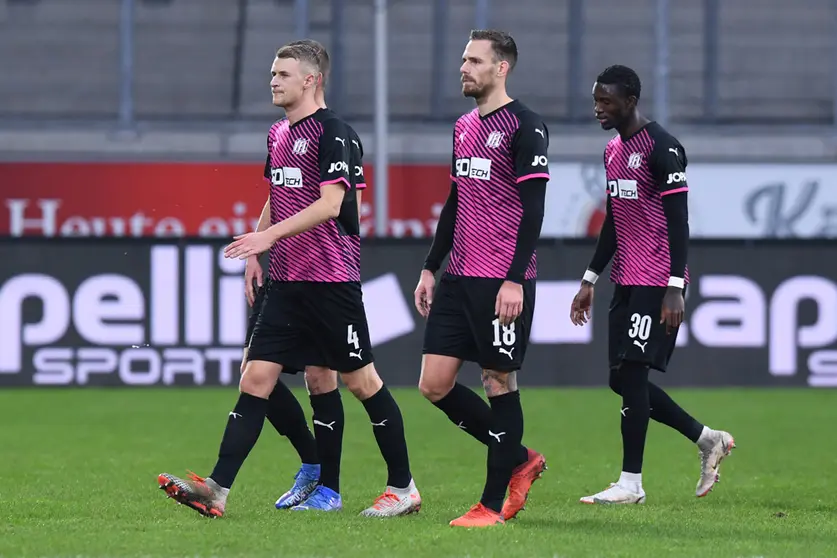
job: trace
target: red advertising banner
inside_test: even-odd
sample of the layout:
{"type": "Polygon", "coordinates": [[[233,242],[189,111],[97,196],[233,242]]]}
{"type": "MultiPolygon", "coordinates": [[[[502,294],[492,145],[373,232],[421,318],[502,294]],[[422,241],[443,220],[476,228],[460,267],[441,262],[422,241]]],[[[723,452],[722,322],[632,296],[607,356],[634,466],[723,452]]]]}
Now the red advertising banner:
{"type": "MultiPolygon", "coordinates": [[[[0,163],[0,236],[95,237],[228,237],[253,230],[269,193],[262,176],[262,164],[248,163],[0,163]]],[[[432,235],[449,189],[449,169],[443,165],[397,165],[389,168],[389,234],[398,237],[419,237],[432,235]]],[[[362,235],[374,233],[374,168],[367,166],[364,170],[369,186],[363,197],[361,220],[362,235]]]]}

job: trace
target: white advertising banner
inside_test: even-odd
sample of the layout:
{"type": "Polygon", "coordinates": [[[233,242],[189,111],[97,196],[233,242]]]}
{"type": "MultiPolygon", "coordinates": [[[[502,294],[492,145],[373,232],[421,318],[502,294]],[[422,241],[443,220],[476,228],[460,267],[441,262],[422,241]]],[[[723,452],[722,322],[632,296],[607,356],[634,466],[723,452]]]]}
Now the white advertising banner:
{"type": "MultiPolygon", "coordinates": [[[[690,227],[692,238],[796,238],[837,237],[837,165],[819,164],[692,164],[686,169],[689,187],[690,227]]],[[[596,236],[604,218],[605,190],[604,167],[600,164],[567,163],[550,165],[551,178],[547,192],[547,204],[542,237],[573,237],[596,236]]]]}

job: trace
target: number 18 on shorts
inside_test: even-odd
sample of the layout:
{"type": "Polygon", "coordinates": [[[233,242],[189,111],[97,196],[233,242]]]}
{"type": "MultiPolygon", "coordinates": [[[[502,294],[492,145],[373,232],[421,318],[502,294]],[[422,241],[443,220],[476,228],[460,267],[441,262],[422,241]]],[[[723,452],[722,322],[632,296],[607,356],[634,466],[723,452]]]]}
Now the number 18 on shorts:
{"type": "Polygon", "coordinates": [[[450,356],[479,365],[483,369],[507,372],[519,370],[524,360],[535,303],[535,281],[526,281],[523,286],[524,301],[522,314],[511,324],[503,325],[494,312],[497,294],[503,281],[499,279],[461,277],[444,274],[437,288],[425,331],[423,353],[450,356]]]}
{"type": "Polygon", "coordinates": [[[507,356],[510,361],[514,361],[514,354],[516,341],[515,322],[508,325],[502,325],[499,319],[495,318],[492,322],[493,330],[493,347],[497,348],[499,354],[507,356]]]}

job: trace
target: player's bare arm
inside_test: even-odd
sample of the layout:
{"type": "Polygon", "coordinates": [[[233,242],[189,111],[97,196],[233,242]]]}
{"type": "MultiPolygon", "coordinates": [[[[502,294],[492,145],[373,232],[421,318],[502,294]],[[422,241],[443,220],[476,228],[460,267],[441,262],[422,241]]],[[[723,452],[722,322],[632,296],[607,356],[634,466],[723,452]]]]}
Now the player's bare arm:
{"type": "Polygon", "coordinates": [[[611,202],[608,193],[608,198],[606,204],[606,216],[598,237],[596,248],[592,260],[583,276],[579,290],[571,303],[570,319],[574,325],[584,325],[590,320],[592,313],[592,306],[594,295],[594,285],[601,273],[611,260],[616,250],[616,234],[613,220],[611,202]]]}
{"type": "Polygon", "coordinates": [[[346,188],[343,183],[331,183],[322,185],[320,198],[306,208],[291,217],[273,225],[264,231],[236,236],[234,242],[227,246],[224,257],[244,259],[265,252],[278,240],[298,235],[332,219],[339,215],[346,188]]]}
{"type": "Polygon", "coordinates": [[[350,159],[347,141],[349,135],[345,124],[335,118],[323,122],[318,154],[320,195],[318,199],[299,212],[273,225],[265,231],[238,236],[225,250],[225,257],[242,259],[266,251],[275,243],[281,239],[296,236],[339,216],[346,190],[352,186],[349,179],[350,159]]]}
{"type": "Polygon", "coordinates": [[[346,185],[342,182],[323,184],[320,189],[320,198],[303,210],[289,218],[272,226],[265,231],[269,236],[271,243],[303,233],[338,216],[346,190],[346,185]]]}

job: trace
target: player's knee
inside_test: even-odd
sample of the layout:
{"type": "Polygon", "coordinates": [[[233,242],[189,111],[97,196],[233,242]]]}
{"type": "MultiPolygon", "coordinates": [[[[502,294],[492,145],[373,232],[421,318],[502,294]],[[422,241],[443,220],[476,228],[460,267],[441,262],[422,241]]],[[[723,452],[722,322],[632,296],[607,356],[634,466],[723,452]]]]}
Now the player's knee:
{"type": "Polygon", "coordinates": [[[420,393],[427,399],[432,402],[438,401],[445,397],[450,392],[453,387],[453,382],[450,382],[445,379],[437,379],[439,378],[430,379],[426,376],[422,374],[418,385],[420,393]]]}
{"type": "Polygon", "coordinates": [[[341,378],[343,382],[349,390],[357,399],[362,401],[371,397],[377,393],[383,385],[383,381],[379,376],[373,364],[370,364],[356,371],[348,373],[342,373],[341,378]]]}
{"type": "Polygon", "coordinates": [[[425,355],[422,362],[422,368],[418,386],[420,391],[423,396],[432,402],[438,401],[445,397],[454,387],[458,370],[461,365],[461,362],[451,357],[445,357],[437,355],[425,355]]]}
{"type": "Polygon", "coordinates": [[[280,373],[281,367],[277,364],[259,361],[249,361],[239,383],[239,392],[246,393],[258,397],[267,399],[274,389],[280,373]]]}
{"type": "Polygon", "coordinates": [[[518,390],[516,378],[516,372],[506,372],[490,370],[483,370],[482,379],[485,392],[488,397],[493,397],[516,391],[518,390]]]}
{"type": "Polygon", "coordinates": [[[310,366],[306,367],[304,376],[307,389],[310,395],[318,395],[332,392],[338,388],[337,376],[336,372],[327,368],[310,366]]]}

